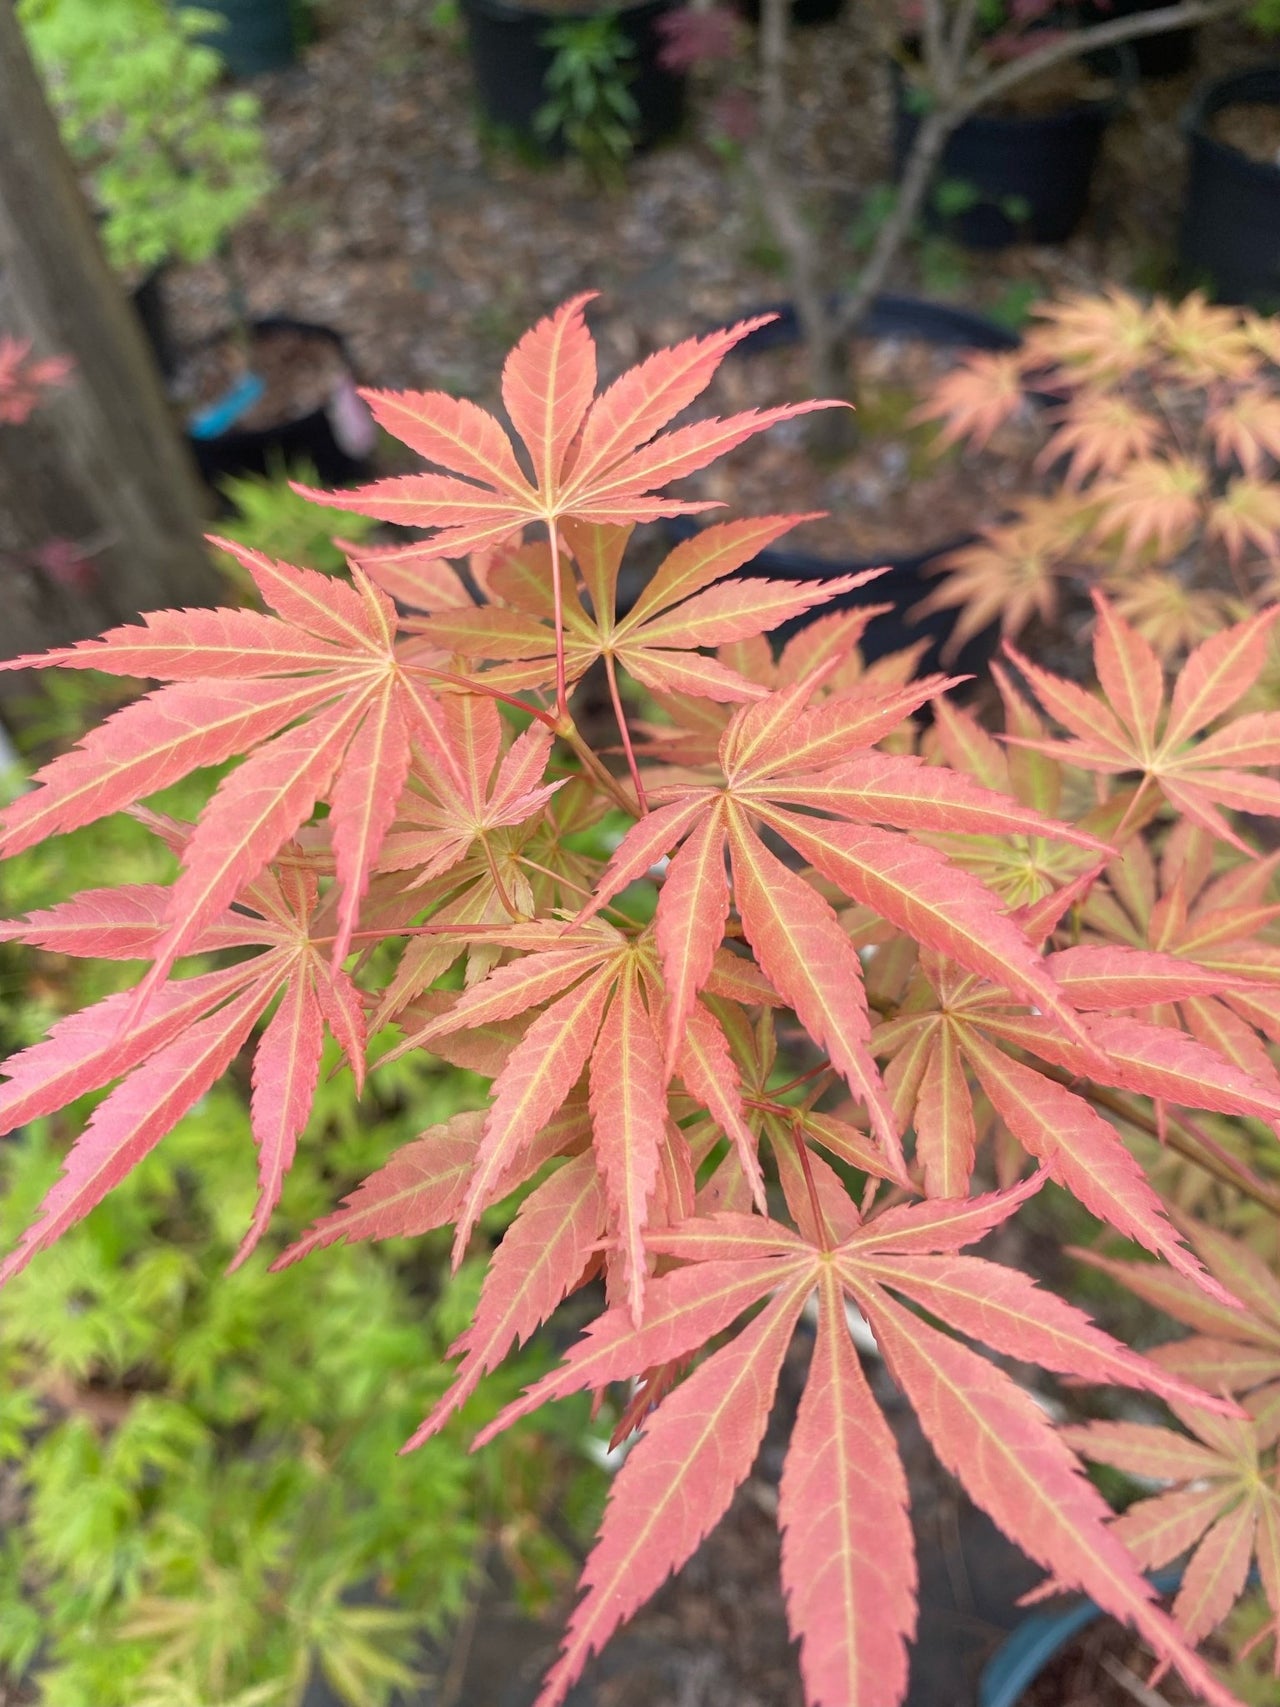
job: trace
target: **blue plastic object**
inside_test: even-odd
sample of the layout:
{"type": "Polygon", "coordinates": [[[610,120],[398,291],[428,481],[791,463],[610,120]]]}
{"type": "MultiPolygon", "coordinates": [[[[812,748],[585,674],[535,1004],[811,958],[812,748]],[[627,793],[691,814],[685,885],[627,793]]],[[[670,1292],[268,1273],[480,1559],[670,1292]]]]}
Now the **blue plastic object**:
{"type": "Polygon", "coordinates": [[[188,420],[188,432],[193,439],[204,441],[213,440],[225,434],[259,401],[265,390],[265,383],[259,375],[250,373],[245,375],[217,400],[194,413],[188,420]]]}

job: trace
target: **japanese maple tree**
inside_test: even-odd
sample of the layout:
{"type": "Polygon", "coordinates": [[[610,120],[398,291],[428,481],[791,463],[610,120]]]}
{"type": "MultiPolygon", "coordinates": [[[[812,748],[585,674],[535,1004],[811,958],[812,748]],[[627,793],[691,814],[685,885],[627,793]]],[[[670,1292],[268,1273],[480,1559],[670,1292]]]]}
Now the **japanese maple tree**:
{"type": "Polygon", "coordinates": [[[1005,636],[1015,637],[1034,616],[1051,623],[1059,615],[1064,589],[1102,587],[1165,659],[1189,648],[1276,594],[1274,562],[1280,539],[1280,344],[1273,321],[1252,311],[1211,305],[1196,293],[1179,303],[1158,299],[1148,303],[1115,288],[1102,295],[1073,294],[1042,306],[1025,341],[1013,352],[971,353],[938,383],[918,418],[940,422],[939,447],[961,443],[980,451],[1009,417],[1020,411],[1044,423],[1040,489],[1019,496],[1008,514],[940,565],[949,573],[924,608],[960,608],[955,644],[998,620],[1005,636]]]}
{"type": "Polygon", "coordinates": [[[907,654],[865,666],[857,644],[871,609],[819,613],[779,652],[766,632],[854,588],[734,578],[796,516],[711,523],[669,552],[629,609],[618,604],[619,571],[635,525],[701,508],[663,489],[761,429],[821,403],[672,426],[751,322],[662,351],[600,391],[581,296],[533,327],[506,360],[501,420],[446,394],[372,394],[371,407],[430,467],[321,500],[420,530],[407,544],[364,549],[345,583],[232,546],[265,608],[165,612],[9,668],[62,665],[160,682],[46,767],[3,818],[5,852],[133,809],[180,861],[174,884],[89,891],[0,928],[39,950],[149,962],[135,989],[65,1018],[8,1064],[0,1105],[4,1130],[104,1092],[2,1278],[16,1273],[102,1198],[248,1048],[260,1198],[237,1261],[261,1242],[312,1105],[327,1028],[361,1084],[375,1032],[488,1076],[491,1104],[426,1130],[274,1261],[322,1260],[325,1246],[453,1227],[460,1259],[486,1210],[519,1190],[519,1207],[495,1249],[453,1385],[408,1445],[427,1439],[568,1295],[599,1282],[604,1306],[565,1360],[493,1426],[571,1392],[627,1384],[618,1435],[639,1435],[617,1478],[543,1707],[561,1702],[588,1657],[696,1549],[751,1469],[783,1358],[802,1312],[816,1312],[816,1347],[779,1491],[783,1584],[811,1707],[889,1707],[903,1696],[917,1604],[905,1474],[849,1333],[859,1311],[944,1465],[1057,1584],[1081,1589],[1138,1629],[1208,1702],[1233,1700],[1193,1647],[1241,1587],[1251,1549],[1279,1616],[1275,1275],[1171,1213],[1134,1150],[1148,1132],[1260,1216],[1280,1211],[1266,1168],[1213,1135],[1225,1116],[1264,1154],[1280,1114],[1280,957],[1270,876],[1237,812],[1280,814],[1272,718],[1224,720],[1257,669],[1273,610],[1207,640],[1166,698],[1156,655],[1103,599],[1097,610],[1099,697],[1014,658],[1062,738],[1003,670],[1009,739],[998,741],[907,654]],[[1171,1619],[1142,1574],[1170,1538],[1134,1515],[1114,1523],[1081,1458],[1129,1463],[1132,1425],[1057,1428],[1007,1360],[1169,1404],[1168,1480],[1211,1479],[1172,1540],[1230,1556],[1210,1595],[1191,1586],[1171,1619]],[[1154,1261],[1098,1259],[1201,1335],[1168,1355],[1145,1358],[998,1259],[1000,1228],[1050,1179],[1154,1261]],[[140,804],[192,769],[233,761],[196,823],[179,823],[140,804]],[[593,741],[579,684],[602,676],[617,729],[593,741]]]}

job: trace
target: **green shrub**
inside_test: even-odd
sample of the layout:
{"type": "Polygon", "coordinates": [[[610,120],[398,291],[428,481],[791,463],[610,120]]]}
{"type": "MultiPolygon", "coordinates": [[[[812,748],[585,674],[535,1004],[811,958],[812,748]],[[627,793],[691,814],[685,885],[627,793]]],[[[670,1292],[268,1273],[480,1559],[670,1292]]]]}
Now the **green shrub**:
{"type": "MultiPolygon", "coordinates": [[[[279,1707],[297,1702],[316,1667],[343,1701],[373,1707],[410,1679],[424,1637],[440,1636],[465,1605],[487,1546],[496,1542],[532,1595],[558,1588],[570,1561],[541,1518],[553,1500],[563,1514],[593,1501],[597,1474],[571,1451],[586,1416],[567,1419],[563,1446],[529,1430],[501,1458],[469,1456],[464,1439],[545,1365],[529,1354],[480,1392],[466,1421],[404,1459],[396,1451],[450,1383],[444,1352],[473,1314],[483,1264],[469,1263],[447,1280],[447,1239],[334,1248],[270,1277],[265,1249],[229,1277],[224,1274],[257,1191],[240,1086],[222,1083],[40,1271],[15,1283],[0,1319],[0,1679],[36,1670],[45,1707],[279,1707]]],[[[403,1062],[382,1070],[358,1114],[334,1053],[272,1230],[276,1250],[420,1128],[483,1100],[482,1081],[456,1069],[403,1062]]],[[[140,825],[120,817],[13,861],[5,902],[22,908],[110,878],[165,880],[169,857],[140,825]]],[[[44,956],[25,992],[11,975],[2,986],[8,1042],[35,1036],[54,1014],[130,981],[131,967],[44,956]]],[[[62,1126],[43,1121],[0,1149],[0,1238],[14,1237],[62,1166],[62,1126]]],[[[191,811],[209,777],[174,790],[162,804],[191,811]]]]}
{"type": "Polygon", "coordinates": [[[217,53],[193,39],[218,21],[210,12],[171,10],[164,0],[18,0],[18,14],[45,79],[69,153],[82,169],[103,222],[103,239],[114,266],[145,271],[171,259],[196,263],[211,257],[269,189],[272,181],[255,98],[243,92],[219,89],[223,66],[217,53]]]}

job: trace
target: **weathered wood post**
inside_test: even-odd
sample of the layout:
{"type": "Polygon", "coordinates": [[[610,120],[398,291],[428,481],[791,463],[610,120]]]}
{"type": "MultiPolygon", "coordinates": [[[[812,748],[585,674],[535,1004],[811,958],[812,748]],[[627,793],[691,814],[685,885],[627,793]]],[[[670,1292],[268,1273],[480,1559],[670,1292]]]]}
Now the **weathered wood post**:
{"type": "Polygon", "coordinates": [[[31,340],[36,357],[66,353],[76,364],[70,383],[46,394],[28,422],[0,427],[0,656],[12,656],[89,634],[147,608],[216,602],[219,583],[200,535],[207,502],[134,315],[99,246],[92,220],[9,0],[0,0],[0,332],[31,340]],[[87,573],[61,577],[44,566],[50,540],[83,548],[87,573]]]}

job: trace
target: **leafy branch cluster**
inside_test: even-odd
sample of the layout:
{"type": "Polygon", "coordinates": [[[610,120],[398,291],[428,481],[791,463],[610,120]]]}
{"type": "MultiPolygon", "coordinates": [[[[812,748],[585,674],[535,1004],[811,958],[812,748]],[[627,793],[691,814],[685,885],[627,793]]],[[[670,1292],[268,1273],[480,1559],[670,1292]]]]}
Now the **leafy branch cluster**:
{"type": "Polygon", "coordinates": [[[1072,296],[1042,308],[1025,342],[1012,353],[970,353],[939,384],[920,417],[941,422],[940,446],[963,442],[979,451],[1015,412],[1043,418],[1042,489],[1015,502],[1010,515],[947,560],[948,580],[928,601],[929,608],[962,608],[955,643],[999,620],[1004,635],[1016,636],[1033,616],[1051,624],[1058,616],[1061,583],[1101,586],[1166,660],[1277,594],[1274,560],[1280,541],[1280,345],[1273,322],[1250,311],[1210,306],[1200,297],[1148,303],[1115,289],[1102,296],[1072,296]]]}
{"type": "Polygon", "coordinates": [[[779,1491],[783,1583],[812,1707],[888,1707],[903,1696],[917,1585],[904,1472],[848,1331],[859,1311],[944,1465],[1048,1574],[1128,1621],[1215,1707],[1234,1699],[1193,1646],[1236,1596],[1249,1554],[1280,1619],[1280,1521],[1273,1372],[1241,1356],[1226,1370],[1143,1357],[1012,1267],[967,1253],[1050,1180],[1156,1260],[1134,1274],[1225,1342],[1256,1343],[1262,1281],[1174,1218],[1134,1152],[1148,1133],[1274,1230],[1280,961],[1272,859],[1257,858],[1246,820],[1280,814],[1280,713],[1233,714],[1263,668],[1274,605],[1208,637],[1169,687],[1152,647],[1098,594],[1095,693],[1014,654],[996,672],[1007,724],[999,742],[907,653],[864,666],[856,642],[876,608],[820,613],[776,656],[765,634],[875,575],[814,586],[733,576],[799,516],[714,522],[669,552],[629,610],[618,607],[618,573],[636,524],[706,508],[662,489],[813,402],[671,427],[754,321],[658,352],[598,394],[595,350],[578,297],[526,333],[502,370],[505,425],[473,403],[436,393],[371,393],[374,415],[429,468],[317,500],[429,534],[353,555],[349,583],[231,546],[265,608],[165,612],[13,667],[63,666],[161,682],[43,770],[2,821],[8,854],[128,808],[180,861],[174,883],[95,888],[3,928],[5,936],[57,954],[150,962],[139,983],[63,1020],[8,1063],[0,1120],[11,1129],[105,1091],[0,1277],[11,1280],[101,1201],[248,1050],[260,1193],[231,1266],[265,1239],[331,1049],[363,1085],[369,1036],[393,1024],[401,1038],[376,1067],[426,1053],[491,1080],[486,1110],[452,1114],[412,1140],[274,1260],[283,1269],[330,1246],[451,1227],[461,1263],[483,1214],[520,1192],[519,1208],[489,1262],[454,1378],[409,1441],[422,1446],[566,1297],[599,1281],[606,1304],[562,1363],[480,1431],[482,1442],[553,1398],[628,1384],[618,1438],[632,1436],[542,1707],[562,1701],[586,1660],[699,1544],[750,1470],[794,1324],[815,1299],[817,1340],[779,1491]],[[1250,1450],[1249,1519],[1235,1516],[1234,1468],[1214,1470],[1231,1568],[1177,1625],[1141,1573],[1151,1536],[1132,1549],[1082,1466],[1125,1445],[1058,1428],[1010,1373],[966,1342],[1078,1381],[1132,1388],[1168,1404],[1215,1461],[1250,1450]],[[195,823],[138,804],[195,769],[235,760],[195,823]],[[616,754],[579,721],[587,672],[601,679],[616,720],[616,754]],[[617,829],[607,856],[588,832],[617,829]]]}
{"type": "MultiPolygon", "coordinates": [[[[1106,6],[1054,7],[1052,19],[1043,16],[1040,0],[890,0],[872,14],[886,59],[896,59],[907,77],[909,99],[921,115],[893,185],[872,188],[857,226],[874,231],[868,246],[841,280],[843,295],[832,296],[832,257],[839,243],[836,207],[795,158],[790,0],[761,0],[760,26],[753,62],[744,69],[713,35],[690,27],[689,53],[706,43],[705,62],[727,60],[722,76],[733,99],[732,135],[743,141],[742,157],[755,197],[785,260],[789,289],[805,339],[813,395],[842,395],[848,385],[847,346],[878,294],[886,288],[905,245],[935,192],[948,141],[968,118],[1013,99],[1035,85],[1048,86],[1102,49],[1242,14],[1261,31],[1280,28],[1277,0],[1171,0],[1171,4],[1107,14],[1106,6]]],[[[838,417],[814,423],[814,440],[832,454],[848,447],[838,417]]]]}
{"type": "Polygon", "coordinates": [[[87,177],[92,201],[103,218],[102,237],[113,265],[128,270],[153,268],[171,259],[196,264],[216,254],[229,234],[259,202],[272,185],[256,98],[243,91],[222,92],[223,63],[218,54],[197,39],[221,19],[193,8],[171,7],[162,0],[19,0],[18,15],[45,80],[67,149],[87,177]]]}

